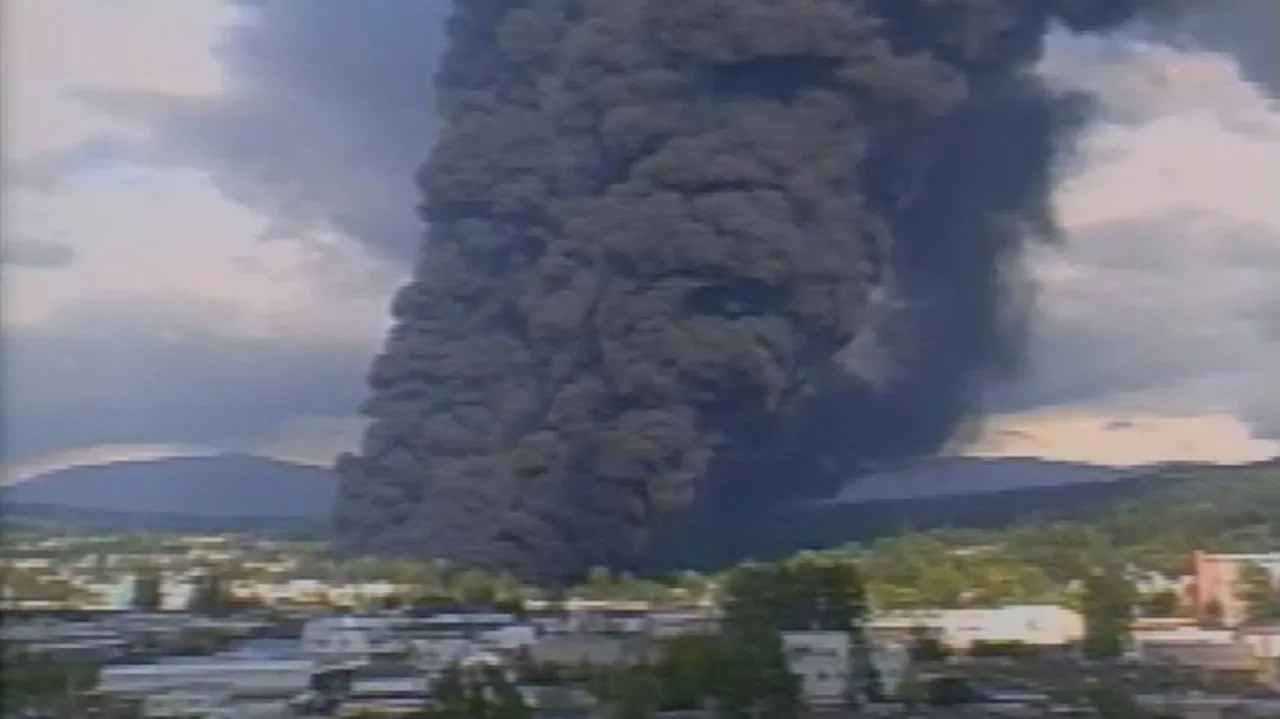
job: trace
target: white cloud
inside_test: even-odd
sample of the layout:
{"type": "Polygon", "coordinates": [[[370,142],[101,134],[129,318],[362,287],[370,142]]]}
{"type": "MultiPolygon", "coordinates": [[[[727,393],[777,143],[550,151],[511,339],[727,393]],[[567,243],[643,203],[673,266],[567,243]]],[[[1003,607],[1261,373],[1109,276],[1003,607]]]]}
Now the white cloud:
{"type": "MultiPolygon", "coordinates": [[[[1147,417],[1142,441],[1121,433],[1119,442],[1135,442],[1135,453],[1159,454],[1152,438],[1163,430],[1170,457],[1190,452],[1200,459],[1230,461],[1254,458],[1257,451],[1280,451],[1276,443],[1258,443],[1263,438],[1280,439],[1280,168],[1280,106],[1242,76],[1236,63],[1224,55],[1115,41],[1075,40],[1055,45],[1045,71],[1062,85],[1087,89],[1099,97],[1101,117],[1086,134],[1074,174],[1059,190],[1058,209],[1066,234],[1064,245],[1037,257],[1041,309],[1034,335],[1034,377],[1020,389],[1024,405],[1071,404],[1073,414],[1091,406],[1103,418],[1116,408],[1179,419],[1166,424],[1147,417]]],[[[1082,459],[1115,451],[1096,448],[1098,435],[1058,423],[1062,437],[1052,441],[1056,457],[1069,458],[1068,443],[1082,459]]],[[[1041,438],[1053,427],[1037,420],[1030,429],[1041,438]]]]}
{"type": "Polygon", "coordinates": [[[21,187],[9,195],[8,231],[55,241],[76,253],[73,272],[15,273],[9,283],[4,319],[12,326],[36,326],[77,305],[99,306],[113,297],[147,296],[160,305],[166,302],[216,307],[206,319],[226,333],[260,337],[302,335],[351,338],[372,343],[382,332],[387,297],[380,293],[351,293],[349,286],[368,286],[361,278],[374,270],[374,264],[356,245],[331,235],[261,240],[267,221],[223,197],[199,170],[164,169],[141,173],[128,181],[83,182],[70,179],[51,192],[21,187]],[[347,279],[345,291],[334,291],[334,279],[347,279]]]}
{"type": "Polygon", "coordinates": [[[118,89],[153,90],[186,95],[212,95],[224,90],[225,68],[212,51],[224,29],[238,15],[229,3],[218,0],[111,0],[7,0],[4,5],[3,31],[5,98],[4,134],[6,162],[25,162],[105,138],[144,138],[145,128],[98,111],[80,102],[77,93],[87,90],[118,89]]]}
{"type": "Polygon", "coordinates": [[[245,451],[302,415],[353,410],[361,371],[386,328],[386,271],[357,244],[321,227],[305,235],[265,237],[271,221],[225,196],[202,170],[146,163],[155,138],[147,118],[117,112],[98,101],[104,93],[139,93],[178,100],[214,100],[231,91],[219,45],[239,14],[223,0],[10,0],[4,5],[5,301],[0,309],[6,329],[6,412],[10,459],[35,467],[179,451],[194,445],[245,451]],[[60,248],[62,264],[34,268],[16,266],[34,248],[60,248]]]}
{"type": "Polygon", "coordinates": [[[964,450],[963,455],[974,457],[1027,457],[1121,467],[1136,466],[1170,462],[1204,462],[1234,464],[1260,461],[1280,454],[1280,442],[1257,439],[1250,428],[1233,415],[1208,413],[1186,416],[1164,415],[1142,410],[1125,411],[1121,408],[1087,407],[1043,410],[997,417],[988,422],[975,442],[964,450]]]}

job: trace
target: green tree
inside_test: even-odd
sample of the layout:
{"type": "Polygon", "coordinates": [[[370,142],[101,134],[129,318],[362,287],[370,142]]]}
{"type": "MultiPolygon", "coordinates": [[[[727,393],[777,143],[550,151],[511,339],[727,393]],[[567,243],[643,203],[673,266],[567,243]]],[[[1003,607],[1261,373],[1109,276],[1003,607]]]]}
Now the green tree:
{"type": "Polygon", "coordinates": [[[846,633],[850,643],[852,666],[848,668],[851,690],[850,701],[879,697],[880,688],[862,626],[866,611],[866,599],[859,573],[853,563],[820,556],[803,556],[791,562],[769,565],[747,565],[733,571],[724,583],[723,602],[726,637],[745,662],[743,686],[758,688],[754,701],[769,708],[770,716],[790,716],[799,708],[799,680],[791,672],[781,644],[781,633],[789,631],[837,631],[846,633]]]}
{"type": "Polygon", "coordinates": [[[570,592],[562,585],[556,584],[543,590],[542,594],[545,610],[550,613],[558,615],[563,615],[568,612],[569,606],[570,592]]]}
{"type": "Polygon", "coordinates": [[[941,640],[937,632],[922,626],[911,627],[909,650],[912,662],[923,663],[932,663],[945,661],[950,655],[950,650],[941,640]]]}
{"type": "Polygon", "coordinates": [[[1221,628],[1225,622],[1225,610],[1221,601],[1215,598],[1207,602],[1203,609],[1201,620],[1204,625],[1211,628],[1221,628]]]}
{"type": "Polygon", "coordinates": [[[954,676],[943,676],[932,679],[927,686],[927,700],[929,704],[936,706],[956,706],[971,703],[977,699],[976,694],[971,684],[964,677],[954,676]]]}
{"type": "Polygon", "coordinates": [[[1147,715],[1145,711],[1132,694],[1116,681],[1105,681],[1089,688],[1086,692],[1086,701],[1092,706],[1098,717],[1102,719],[1138,719],[1147,715]]]}
{"type": "Polygon", "coordinates": [[[209,616],[219,616],[224,615],[234,609],[234,601],[225,585],[223,577],[217,572],[212,570],[205,573],[197,579],[188,601],[188,611],[194,614],[209,616]]]}
{"type": "Polygon", "coordinates": [[[470,704],[467,684],[464,677],[463,669],[457,665],[446,667],[433,685],[432,694],[435,700],[435,705],[432,710],[425,714],[432,719],[446,719],[467,717],[472,709],[470,704]]]}
{"type": "Polygon", "coordinates": [[[1085,634],[1082,648],[1086,657],[1093,659],[1105,659],[1118,657],[1122,654],[1127,644],[1129,626],[1133,616],[1133,587],[1118,567],[1107,566],[1092,573],[1084,582],[1084,591],[1082,604],[1085,627],[1085,634]]]}
{"type": "Polygon", "coordinates": [[[1144,593],[1136,600],[1136,607],[1140,615],[1144,617],[1157,617],[1161,618],[1177,616],[1181,605],[1181,600],[1176,590],[1172,589],[1164,589],[1157,591],[1144,593]]]}
{"type": "Polygon", "coordinates": [[[489,719],[533,719],[534,713],[517,686],[513,684],[498,667],[487,666],[482,669],[482,679],[486,687],[488,704],[485,716],[489,719]]]}
{"type": "Polygon", "coordinates": [[[905,672],[897,689],[896,699],[909,707],[916,707],[924,703],[929,697],[926,684],[921,678],[920,673],[915,667],[908,667],[905,672]]]}
{"type": "Polygon", "coordinates": [[[533,711],[517,687],[510,682],[500,669],[493,667],[466,668],[453,666],[443,672],[433,688],[435,705],[419,714],[420,719],[532,719],[533,711]]]}
{"type": "Polygon", "coordinates": [[[17,715],[21,711],[30,711],[42,714],[79,716],[84,696],[97,682],[98,667],[87,662],[63,659],[50,654],[34,653],[22,648],[7,646],[0,647],[0,684],[3,688],[3,695],[0,699],[3,710],[17,715]]]}
{"type": "Polygon", "coordinates": [[[163,604],[162,587],[162,577],[159,571],[152,569],[137,572],[133,578],[130,605],[133,610],[140,612],[156,612],[160,610],[163,604]]]}
{"type": "Polygon", "coordinates": [[[1280,594],[1271,575],[1266,568],[1255,563],[1248,563],[1240,568],[1237,584],[1237,591],[1247,608],[1247,619],[1250,623],[1259,624],[1272,623],[1280,621],[1280,594]]]}
{"type": "Polygon", "coordinates": [[[705,599],[711,592],[711,586],[708,578],[695,571],[687,570],[679,573],[674,579],[673,588],[676,594],[682,598],[694,602],[699,602],[705,599]]]}
{"type": "Polygon", "coordinates": [[[498,601],[498,591],[494,581],[484,573],[474,570],[467,570],[458,574],[453,580],[453,595],[456,600],[465,605],[491,607],[498,601]]]}
{"type": "Polygon", "coordinates": [[[673,638],[666,642],[657,661],[652,668],[659,690],[657,706],[662,711],[694,710],[700,708],[704,700],[716,692],[721,673],[725,670],[728,657],[717,637],[690,635],[673,638]]]}
{"type": "Polygon", "coordinates": [[[807,609],[789,629],[812,629],[844,632],[848,638],[850,654],[848,702],[853,706],[865,700],[878,701],[884,697],[881,682],[871,656],[871,647],[864,630],[867,612],[867,594],[856,564],[846,559],[811,554],[799,558],[789,566],[789,576],[785,578],[792,588],[791,602],[807,609]]]}
{"type": "Polygon", "coordinates": [[[602,600],[611,598],[615,596],[617,587],[613,574],[607,567],[595,566],[589,569],[584,580],[582,588],[583,594],[592,599],[602,600]]]}
{"type": "Polygon", "coordinates": [[[654,716],[660,701],[657,673],[651,665],[640,664],[619,669],[601,675],[595,683],[596,692],[606,706],[608,719],[649,719],[654,716]]]}

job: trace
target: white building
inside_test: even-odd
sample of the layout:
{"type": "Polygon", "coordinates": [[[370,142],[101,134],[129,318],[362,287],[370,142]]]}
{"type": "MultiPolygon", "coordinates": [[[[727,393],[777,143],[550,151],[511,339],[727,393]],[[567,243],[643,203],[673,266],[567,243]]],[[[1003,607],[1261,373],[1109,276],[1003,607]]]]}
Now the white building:
{"type": "Polygon", "coordinates": [[[189,578],[172,576],[162,577],[160,590],[162,611],[183,611],[188,608],[195,590],[195,585],[189,578]]]}
{"type": "Polygon", "coordinates": [[[142,696],[142,714],[149,719],[160,719],[194,717],[206,717],[215,712],[217,708],[227,702],[226,692],[220,691],[202,691],[193,689],[158,692],[142,696]]]}
{"type": "Polygon", "coordinates": [[[510,650],[531,646],[537,641],[538,631],[531,625],[515,623],[514,616],[496,614],[478,615],[443,615],[425,618],[394,616],[339,616],[314,618],[305,625],[302,635],[302,653],[322,666],[341,666],[385,659],[409,658],[428,673],[438,672],[449,666],[468,661],[487,649],[510,650]]]}
{"type": "Polygon", "coordinates": [[[907,645],[899,643],[887,643],[880,645],[873,646],[870,652],[870,659],[877,672],[881,689],[887,697],[898,697],[904,679],[910,667],[911,662],[910,649],[907,645]]]}
{"type": "Polygon", "coordinates": [[[83,588],[95,597],[89,604],[85,608],[101,610],[127,610],[132,606],[134,599],[134,579],[131,575],[112,582],[96,583],[87,583],[83,588]]]}
{"type": "Polygon", "coordinates": [[[905,633],[921,628],[937,633],[941,641],[952,648],[965,649],[978,642],[1015,643],[1041,647],[1064,646],[1080,640],[1084,635],[1084,620],[1078,612],[1056,605],[1012,605],[1003,607],[983,608],[912,610],[887,613],[872,620],[867,627],[874,633],[905,633]]]}
{"type": "Polygon", "coordinates": [[[720,619],[712,612],[702,609],[692,609],[690,610],[677,610],[655,611],[650,616],[650,631],[656,636],[674,636],[688,634],[714,634],[720,630],[720,619]]]}
{"type": "Polygon", "coordinates": [[[283,716],[291,699],[305,693],[310,688],[313,666],[310,661],[288,660],[253,661],[210,658],[201,661],[132,665],[104,666],[100,672],[97,690],[101,695],[141,699],[143,714],[150,719],[222,718],[251,719],[261,717],[274,719],[283,716]]]}
{"type": "Polygon", "coordinates": [[[304,660],[278,660],[256,661],[217,659],[212,658],[200,661],[126,665],[108,665],[101,668],[97,690],[103,694],[140,697],[183,691],[197,691],[206,695],[225,693],[278,693],[289,696],[305,691],[309,685],[314,663],[304,660]]]}
{"type": "Polygon", "coordinates": [[[406,654],[410,648],[409,644],[394,633],[394,618],[374,616],[333,616],[310,619],[304,627],[301,638],[301,650],[304,655],[323,667],[370,661],[382,657],[397,657],[406,654]]]}
{"type": "Polygon", "coordinates": [[[1227,644],[1235,642],[1236,634],[1233,630],[1223,629],[1208,629],[1195,626],[1179,626],[1168,628],[1136,629],[1129,632],[1134,653],[1140,656],[1145,646],[1154,645],[1227,644]]]}
{"type": "Polygon", "coordinates": [[[802,698],[809,705],[839,704],[845,701],[851,687],[852,649],[847,632],[831,631],[784,632],[781,638],[790,669],[800,679],[802,698]]]}

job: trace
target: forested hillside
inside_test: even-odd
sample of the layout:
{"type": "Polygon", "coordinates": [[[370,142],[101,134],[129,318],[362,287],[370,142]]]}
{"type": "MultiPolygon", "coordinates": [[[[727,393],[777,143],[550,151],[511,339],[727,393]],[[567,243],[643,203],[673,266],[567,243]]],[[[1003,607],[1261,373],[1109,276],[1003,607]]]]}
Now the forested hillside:
{"type": "Polygon", "coordinates": [[[860,558],[872,583],[872,592],[882,602],[896,606],[952,606],[1063,599],[1069,585],[1099,566],[1117,562],[1141,570],[1176,576],[1189,570],[1188,561],[1193,551],[1244,552],[1280,550],[1280,461],[1237,468],[1180,467],[1162,470],[1146,488],[1105,507],[1081,508],[1075,516],[1030,514],[1004,527],[982,529],[958,528],[910,532],[836,550],[860,558]]]}

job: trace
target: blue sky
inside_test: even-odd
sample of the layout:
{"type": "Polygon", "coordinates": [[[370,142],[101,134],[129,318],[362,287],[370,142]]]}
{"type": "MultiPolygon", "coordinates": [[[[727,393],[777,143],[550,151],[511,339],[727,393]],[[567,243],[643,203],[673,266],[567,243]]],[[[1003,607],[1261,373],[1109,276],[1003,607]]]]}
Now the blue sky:
{"type": "MultiPolygon", "coordinates": [[[[358,3],[279,0],[259,17],[218,0],[7,0],[3,26],[6,51],[4,273],[6,455],[12,465],[31,467],[155,454],[242,450],[323,463],[355,440],[364,371],[385,329],[388,297],[405,274],[421,231],[413,215],[412,170],[430,147],[430,83],[445,2],[374,0],[358,3]]],[[[1131,463],[1162,457],[1240,460],[1275,452],[1280,434],[1280,319],[1280,112],[1275,101],[1233,57],[1199,47],[1058,38],[1042,68],[1052,81],[1097,92],[1101,111],[1061,184],[1059,211],[1068,236],[1062,247],[1033,258],[1040,296],[1031,367],[1023,381],[992,393],[996,415],[973,452],[1131,463]]],[[[1238,19],[1219,28],[1217,39],[1242,37],[1238,19]]]]}

